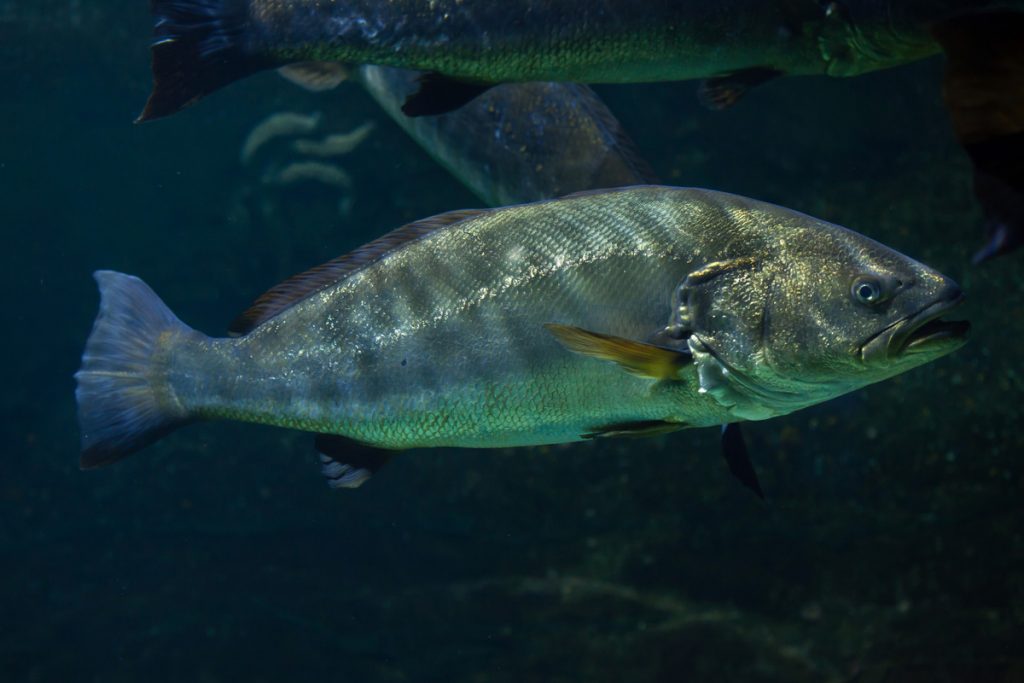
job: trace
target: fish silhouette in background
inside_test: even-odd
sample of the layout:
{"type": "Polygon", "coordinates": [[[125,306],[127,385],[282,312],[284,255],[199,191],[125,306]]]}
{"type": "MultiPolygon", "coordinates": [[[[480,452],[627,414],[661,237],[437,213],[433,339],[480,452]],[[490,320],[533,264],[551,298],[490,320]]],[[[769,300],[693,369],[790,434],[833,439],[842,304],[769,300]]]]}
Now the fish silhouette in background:
{"type": "Polygon", "coordinates": [[[498,83],[532,81],[603,83],[702,79],[701,100],[715,108],[731,106],[749,89],[783,75],[851,76],[908,63],[945,51],[948,59],[945,93],[956,131],[975,168],[975,189],[986,216],[988,242],[974,257],[977,262],[1013,250],[1024,241],[1024,34],[1024,0],[687,0],[610,0],[596,4],[571,0],[393,0],[347,0],[325,3],[314,0],[155,0],[156,38],[152,49],[154,90],[139,120],[169,115],[233,81],[256,72],[298,62],[323,61],[413,68],[425,72],[401,109],[411,116],[436,115],[457,109],[498,83]]]}
{"type": "Polygon", "coordinates": [[[584,190],[656,183],[656,175],[610,110],[590,88],[582,84],[542,82],[504,84],[491,89],[463,107],[443,115],[412,118],[401,113],[402,102],[419,88],[420,72],[385,67],[365,66],[352,70],[334,63],[311,63],[283,67],[283,76],[310,90],[331,89],[350,77],[363,85],[388,114],[435,159],[489,206],[501,206],[558,197],[584,190]]]}

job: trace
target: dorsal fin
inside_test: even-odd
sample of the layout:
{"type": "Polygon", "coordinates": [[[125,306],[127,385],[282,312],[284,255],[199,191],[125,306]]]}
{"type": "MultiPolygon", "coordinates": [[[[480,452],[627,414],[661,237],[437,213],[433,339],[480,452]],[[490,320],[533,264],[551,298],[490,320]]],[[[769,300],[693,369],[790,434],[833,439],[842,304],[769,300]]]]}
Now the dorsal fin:
{"type": "Polygon", "coordinates": [[[229,325],[229,333],[234,336],[241,336],[300,301],[344,279],[400,247],[423,237],[437,230],[486,213],[488,209],[469,209],[448,212],[405,225],[351,252],[288,279],[273,287],[262,295],[244,312],[229,325]]]}
{"type": "Polygon", "coordinates": [[[632,190],[638,187],[657,187],[656,185],[638,186],[633,186],[602,188],[598,188],[576,191],[557,198],[560,200],[580,198],[589,196],[604,195],[632,190]]]}

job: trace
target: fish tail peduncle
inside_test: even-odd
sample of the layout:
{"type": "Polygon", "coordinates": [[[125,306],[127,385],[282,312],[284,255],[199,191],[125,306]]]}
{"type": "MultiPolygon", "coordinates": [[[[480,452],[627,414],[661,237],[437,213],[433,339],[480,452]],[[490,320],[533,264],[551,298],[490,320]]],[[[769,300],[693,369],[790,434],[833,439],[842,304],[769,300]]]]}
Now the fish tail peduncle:
{"type": "Polygon", "coordinates": [[[191,417],[169,388],[167,380],[167,358],[170,346],[183,336],[201,336],[180,321],[140,278],[111,271],[97,271],[94,276],[99,286],[101,298],[100,309],[83,353],[81,369],[75,375],[82,450],[80,464],[83,469],[97,468],[124,458],[190,421],[191,417]]]}

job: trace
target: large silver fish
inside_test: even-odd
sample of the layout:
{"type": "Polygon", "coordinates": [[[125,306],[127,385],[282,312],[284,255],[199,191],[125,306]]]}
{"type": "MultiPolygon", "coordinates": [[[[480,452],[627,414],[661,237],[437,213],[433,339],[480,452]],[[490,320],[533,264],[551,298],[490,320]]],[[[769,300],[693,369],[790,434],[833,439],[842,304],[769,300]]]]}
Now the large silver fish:
{"type": "MultiPolygon", "coordinates": [[[[109,271],[97,272],[102,304],[77,374],[83,468],[117,461],[191,420],[226,419],[258,422],[342,437],[386,450],[438,446],[489,447],[560,443],[606,436],[635,435],[775,417],[837,396],[933,360],[963,345],[968,325],[938,319],[963,298],[955,283],[931,269],[856,233],[777,206],[706,190],[649,186],[582,194],[536,204],[449,213],[406,226],[358,250],[274,287],[232,326],[238,338],[210,338],[182,324],[140,279],[109,271]]],[[[325,472],[339,486],[359,484],[374,467],[344,463],[346,449],[324,436],[325,472]]]]}

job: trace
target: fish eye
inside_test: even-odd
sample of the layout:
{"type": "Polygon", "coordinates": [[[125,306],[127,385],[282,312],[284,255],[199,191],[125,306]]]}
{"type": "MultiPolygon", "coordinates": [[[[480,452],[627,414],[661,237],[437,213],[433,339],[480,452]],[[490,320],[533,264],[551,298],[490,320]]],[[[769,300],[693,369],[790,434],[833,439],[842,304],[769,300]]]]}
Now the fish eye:
{"type": "Polygon", "coordinates": [[[866,277],[859,277],[854,282],[851,288],[851,292],[854,298],[860,303],[870,305],[877,303],[882,299],[882,288],[880,282],[874,278],[866,277]]]}

